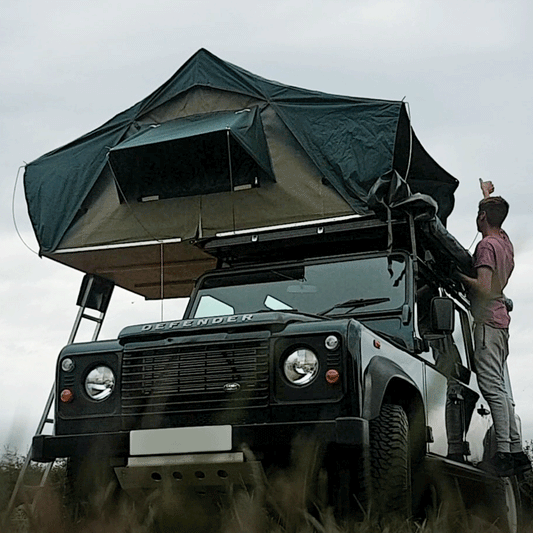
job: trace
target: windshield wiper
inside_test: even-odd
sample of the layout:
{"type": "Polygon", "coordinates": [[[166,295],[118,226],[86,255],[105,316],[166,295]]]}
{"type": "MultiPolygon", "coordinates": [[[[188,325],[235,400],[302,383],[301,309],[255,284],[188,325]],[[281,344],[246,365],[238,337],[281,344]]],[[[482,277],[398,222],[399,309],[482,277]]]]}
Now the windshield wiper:
{"type": "Polygon", "coordinates": [[[352,311],[358,308],[390,301],[390,298],[386,297],[380,297],[378,298],[366,298],[354,299],[339,303],[328,309],[319,313],[319,315],[326,315],[332,311],[336,309],[343,308],[347,308],[350,310],[348,312],[352,311]]]}
{"type": "Polygon", "coordinates": [[[300,311],[296,309],[287,309],[283,310],[278,310],[274,312],[286,313],[297,314],[309,317],[322,319],[326,318],[330,319],[332,317],[325,317],[321,315],[321,313],[317,314],[300,311]]]}
{"type": "Polygon", "coordinates": [[[312,313],[296,310],[298,309],[263,309],[256,311],[251,314],[260,313],[270,312],[277,313],[282,313],[295,314],[309,317],[313,318],[324,319],[324,318],[331,319],[331,317],[326,317],[319,314],[312,313]]]}

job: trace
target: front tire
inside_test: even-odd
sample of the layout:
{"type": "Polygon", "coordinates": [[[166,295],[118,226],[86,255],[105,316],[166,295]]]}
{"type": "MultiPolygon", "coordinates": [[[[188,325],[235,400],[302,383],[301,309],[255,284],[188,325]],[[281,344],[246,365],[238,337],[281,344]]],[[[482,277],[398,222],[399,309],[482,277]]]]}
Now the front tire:
{"type": "Polygon", "coordinates": [[[519,488],[515,477],[509,478],[502,478],[498,480],[494,500],[494,505],[497,515],[496,525],[505,533],[517,533],[519,528],[520,510],[520,501],[519,488]]]}
{"type": "Polygon", "coordinates": [[[116,477],[108,459],[101,459],[73,457],[68,459],[66,468],[65,501],[67,511],[74,523],[92,516],[97,516],[103,512],[111,510],[113,505],[117,500],[117,495],[119,491],[119,487],[116,477]]]}
{"type": "Polygon", "coordinates": [[[372,508],[382,516],[386,514],[401,518],[411,517],[412,503],[411,470],[410,451],[409,422],[406,414],[401,406],[393,404],[384,404],[378,417],[370,421],[370,445],[372,492],[373,499],[372,508]]]}
{"type": "Polygon", "coordinates": [[[328,480],[329,506],[333,508],[337,519],[343,521],[353,518],[362,519],[367,515],[370,496],[369,495],[371,485],[370,478],[369,458],[361,449],[349,447],[332,447],[328,452],[326,466],[328,480]]]}

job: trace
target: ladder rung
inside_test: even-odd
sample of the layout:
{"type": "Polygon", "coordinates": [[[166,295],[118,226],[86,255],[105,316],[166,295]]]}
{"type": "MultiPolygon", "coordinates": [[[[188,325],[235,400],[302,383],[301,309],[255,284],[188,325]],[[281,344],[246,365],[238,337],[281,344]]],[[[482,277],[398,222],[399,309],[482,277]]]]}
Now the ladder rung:
{"type": "Polygon", "coordinates": [[[47,418],[45,421],[45,423],[54,423],[54,419],[51,418],[47,418]]]}
{"type": "Polygon", "coordinates": [[[103,322],[103,318],[90,315],[86,314],[82,314],[82,318],[84,318],[95,322],[100,324],[101,323],[103,322]]]}

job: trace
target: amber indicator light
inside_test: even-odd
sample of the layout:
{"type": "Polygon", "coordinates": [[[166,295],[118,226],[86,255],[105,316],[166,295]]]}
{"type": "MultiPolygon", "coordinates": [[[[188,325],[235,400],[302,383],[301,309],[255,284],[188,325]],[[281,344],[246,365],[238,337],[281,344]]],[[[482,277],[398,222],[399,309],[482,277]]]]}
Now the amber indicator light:
{"type": "Polygon", "coordinates": [[[336,384],[339,380],[340,376],[338,371],[334,369],[331,369],[326,372],[326,381],[331,384],[336,384]]]}
{"type": "Polygon", "coordinates": [[[74,397],[73,392],[69,389],[65,389],[61,392],[60,397],[60,398],[63,403],[68,403],[72,401],[74,397]]]}

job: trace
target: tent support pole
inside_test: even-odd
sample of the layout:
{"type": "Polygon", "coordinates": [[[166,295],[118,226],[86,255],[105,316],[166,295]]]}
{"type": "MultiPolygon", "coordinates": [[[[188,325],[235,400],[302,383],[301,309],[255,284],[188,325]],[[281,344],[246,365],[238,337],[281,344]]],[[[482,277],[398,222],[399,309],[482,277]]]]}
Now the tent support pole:
{"type": "Polygon", "coordinates": [[[236,231],[235,217],[234,198],[234,187],[232,171],[231,149],[230,148],[230,129],[229,126],[226,130],[227,134],[227,139],[228,161],[229,168],[230,188],[230,193],[232,201],[231,202],[232,207],[232,211],[233,231],[236,231]]]}

